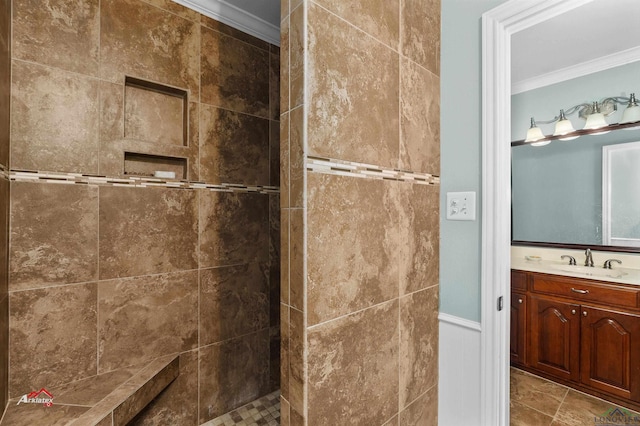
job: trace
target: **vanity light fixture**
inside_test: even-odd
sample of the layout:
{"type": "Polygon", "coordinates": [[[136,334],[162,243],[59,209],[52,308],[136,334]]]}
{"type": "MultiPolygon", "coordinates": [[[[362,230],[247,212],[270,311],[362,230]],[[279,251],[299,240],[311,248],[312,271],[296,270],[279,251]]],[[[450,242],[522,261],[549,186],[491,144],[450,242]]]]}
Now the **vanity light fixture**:
{"type": "Polygon", "coordinates": [[[635,94],[631,93],[628,98],[620,96],[607,97],[598,102],[578,104],[566,109],[561,109],[559,115],[548,121],[537,120],[538,123],[547,124],[555,123],[554,133],[550,136],[545,136],[532,116],[531,125],[524,140],[512,142],[512,146],[526,144],[537,147],[547,145],[553,140],[560,140],[564,141],[573,140],[583,135],[599,135],[607,133],[612,130],[625,129],[640,129],[640,106],[636,100],[635,94]],[[617,111],[618,104],[627,106],[619,123],[608,124],[605,118],[617,111]],[[574,114],[578,112],[580,117],[586,120],[585,127],[576,131],[567,116],[574,114]]]}

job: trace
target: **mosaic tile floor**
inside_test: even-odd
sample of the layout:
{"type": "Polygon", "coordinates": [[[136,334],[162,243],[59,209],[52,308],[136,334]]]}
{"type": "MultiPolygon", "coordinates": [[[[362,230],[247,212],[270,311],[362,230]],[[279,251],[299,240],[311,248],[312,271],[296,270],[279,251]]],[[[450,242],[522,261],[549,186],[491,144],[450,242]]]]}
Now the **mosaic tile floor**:
{"type": "Polygon", "coordinates": [[[276,391],[257,400],[203,424],[201,426],[280,426],[280,391],[276,391]]]}

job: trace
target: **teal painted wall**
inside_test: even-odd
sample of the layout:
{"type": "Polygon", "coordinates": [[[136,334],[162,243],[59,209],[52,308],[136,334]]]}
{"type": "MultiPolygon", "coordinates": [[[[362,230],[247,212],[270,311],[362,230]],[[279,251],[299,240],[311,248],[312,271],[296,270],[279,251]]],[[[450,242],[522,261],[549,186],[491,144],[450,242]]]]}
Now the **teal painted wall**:
{"type": "Polygon", "coordinates": [[[481,27],[481,17],[483,13],[501,4],[505,0],[442,0],[441,93],[441,209],[440,281],[441,312],[475,321],[480,321],[481,205],[482,201],[481,186],[481,48],[482,42],[481,27]],[[470,222],[447,221],[445,209],[446,191],[477,191],[477,220],[470,222]]]}
{"type": "MultiPolygon", "coordinates": [[[[640,130],[612,132],[597,136],[584,136],[572,141],[555,141],[543,147],[520,146],[512,148],[512,165],[513,237],[517,240],[549,242],[592,244],[602,244],[602,147],[606,145],[631,142],[640,140],[640,130]]],[[[640,62],[620,67],[512,96],[512,139],[524,139],[531,115],[540,120],[550,120],[561,109],[580,103],[587,103],[609,96],[628,96],[631,91],[640,94],[640,82],[636,79],[640,72],[640,62]]],[[[575,128],[583,128],[585,121],[576,114],[569,117],[575,128]]],[[[610,123],[618,122],[625,107],[621,106],[618,112],[607,118],[610,123]]],[[[545,134],[553,133],[554,124],[539,125],[545,134]]]]}

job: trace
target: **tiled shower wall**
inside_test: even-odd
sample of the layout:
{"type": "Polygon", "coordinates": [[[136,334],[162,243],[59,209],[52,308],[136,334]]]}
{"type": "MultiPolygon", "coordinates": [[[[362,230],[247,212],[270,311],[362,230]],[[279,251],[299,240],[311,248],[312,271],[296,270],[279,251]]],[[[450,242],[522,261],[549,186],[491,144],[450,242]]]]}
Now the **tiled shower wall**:
{"type": "Polygon", "coordinates": [[[437,425],[439,210],[440,139],[439,130],[440,99],[439,88],[440,0],[366,0],[351,2],[335,0],[283,0],[282,5],[281,80],[282,88],[281,144],[282,268],[282,425],[437,425]]]}
{"type": "Polygon", "coordinates": [[[8,396],[8,309],[8,242],[9,224],[8,220],[9,206],[9,192],[10,186],[8,178],[9,153],[10,91],[10,73],[11,51],[10,41],[11,27],[11,0],[0,0],[0,411],[4,410],[8,396]]]}
{"type": "MultiPolygon", "coordinates": [[[[9,396],[74,381],[172,353],[180,353],[180,377],[137,419],[138,423],[196,425],[266,394],[279,386],[279,143],[279,49],[167,0],[52,0],[42,3],[14,0],[13,23],[10,244],[9,265],[9,396]],[[157,186],[129,185],[125,152],[185,159],[185,179],[212,184],[236,184],[242,186],[227,192],[202,188],[178,189],[162,183],[157,186]],[[83,174],[75,184],[57,184],[65,173],[83,174]],[[186,93],[186,100],[165,94],[186,93]],[[152,89],[164,84],[165,92],[152,89]]],[[[4,135],[0,135],[0,153],[6,153],[4,135]]],[[[153,163],[137,170],[153,170],[153,163]]],[[[8,298],[0,295],[4,307],[8,298]]]]}

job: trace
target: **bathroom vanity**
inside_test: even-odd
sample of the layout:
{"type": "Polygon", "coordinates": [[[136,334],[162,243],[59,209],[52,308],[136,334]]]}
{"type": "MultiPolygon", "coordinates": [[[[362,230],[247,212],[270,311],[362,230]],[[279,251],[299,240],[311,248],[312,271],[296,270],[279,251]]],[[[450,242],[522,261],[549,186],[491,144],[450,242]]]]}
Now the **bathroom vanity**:
{"type": "Polygon", "coordinates": [[[512,365],[579,390],[623,405],[636,410],[640,409],[640,286],[614,273],[608,273],[600,268],[592,268],[595,277],[579,277],[586,272],[583,267],[575,267],[574,276],[560,275],[558,261],[548,266],[542,262],[531,266],[512,264],[511,279],[511,319],[510,352],[512,365]]]}

